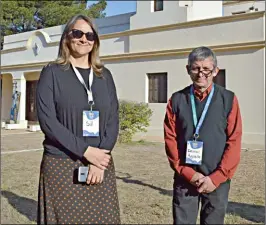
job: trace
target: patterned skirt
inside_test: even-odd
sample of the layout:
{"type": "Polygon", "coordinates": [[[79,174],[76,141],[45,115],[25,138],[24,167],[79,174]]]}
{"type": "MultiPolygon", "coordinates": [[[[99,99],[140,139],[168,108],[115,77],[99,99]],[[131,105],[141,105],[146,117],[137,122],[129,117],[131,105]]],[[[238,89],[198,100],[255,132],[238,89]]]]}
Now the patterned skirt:
{"type": "Polygon", "coordinates": [[[116,184],[115,170],[113,160],[111,160],[110,164],[104,175],[104,180],[101,184],[93,185],[89,185],[77,182],[77,175],[78,167],[84,164],[80,161],[74,161],[68,158],[56,158],[52,156],[44,155],[42,160],[40,174],[38,201],[37,224],[120,224],[120,215],[116,184]]]}

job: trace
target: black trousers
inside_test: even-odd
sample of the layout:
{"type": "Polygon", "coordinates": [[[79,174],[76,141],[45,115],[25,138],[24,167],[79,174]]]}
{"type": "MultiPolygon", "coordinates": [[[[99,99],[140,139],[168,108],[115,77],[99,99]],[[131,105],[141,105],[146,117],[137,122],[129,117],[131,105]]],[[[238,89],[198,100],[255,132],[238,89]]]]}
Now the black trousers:
{"type": "Polygon", "coordinates": [[[197,192],[196,187],[191,184],[183,178],[175,176],[173,188],[173,220],[174,224],[196,224],[199,209],[199,205],[201,202],[200,219],[200,224],[224,224],[224,219],[228,203],[228,197],[230,186],[230,181],[221,184],[216,190],[211,193],[205,194],[201,194],[197,192]]]}

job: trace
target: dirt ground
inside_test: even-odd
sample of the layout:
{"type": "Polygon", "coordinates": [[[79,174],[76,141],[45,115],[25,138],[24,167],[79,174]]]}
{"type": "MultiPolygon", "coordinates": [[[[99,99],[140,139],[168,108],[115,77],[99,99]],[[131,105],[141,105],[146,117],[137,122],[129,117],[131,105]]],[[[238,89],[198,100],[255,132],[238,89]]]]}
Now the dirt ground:
{"type": "MultiPolygon", "coordinates": [[[[134,143],[130,145],[117,145],[113,151],[113,155],[115,163],[122,224],[172,224],[172,213],[171,209],[173,173],[169,166],[164,150],[164,145],[161,143],[147,143],[134,143]]],[[[1,224],[36,224],[37,190],[38,190],[39,168],[42,155],[42,145],[43,135],[39,132],[35,133],[31,133],[24,131],[10,131],[2,130],[1,139],[1,224]],[[18,152],[18,150],[32,150],[30,151],[22,151],[18,152]]],[[[265,151],[242,151],[241,163],[231,184],[231,189],[229,201],[228,211],[225,222],[227,224],[264,224],[265,218],[265,151]]]]}

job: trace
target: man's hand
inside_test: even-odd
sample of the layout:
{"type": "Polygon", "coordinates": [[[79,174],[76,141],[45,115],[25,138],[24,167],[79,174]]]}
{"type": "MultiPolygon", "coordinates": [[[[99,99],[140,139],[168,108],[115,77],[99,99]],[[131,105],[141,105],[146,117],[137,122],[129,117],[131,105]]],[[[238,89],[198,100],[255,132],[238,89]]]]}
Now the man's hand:
{"type": "Polygon", "coordinates": [[[85,182],[89,185],[90,183],[91,185],[96,184],[102,183],[104,178],[104,170],[100,169],[97,167],[93,165],[90,165],[89,173],[87,178],[87,182],[85,182]]]}
{"type": "Polygon", "coordinates": [[[204,175],[198,172],[196,172],[193,176],[191,180],[190,181],[191,184],[197,187],[199,187],[198,181],[206,176],[204,176],[204,175]]]}
{"type": "Polygon", "coordinates": [[[216,187],[213,183],[209,176],[206,176],[198,180],[199,189],[198,187],[197,191],[200,193],[209,193],[213,192],[216,188],[216,187]]]}

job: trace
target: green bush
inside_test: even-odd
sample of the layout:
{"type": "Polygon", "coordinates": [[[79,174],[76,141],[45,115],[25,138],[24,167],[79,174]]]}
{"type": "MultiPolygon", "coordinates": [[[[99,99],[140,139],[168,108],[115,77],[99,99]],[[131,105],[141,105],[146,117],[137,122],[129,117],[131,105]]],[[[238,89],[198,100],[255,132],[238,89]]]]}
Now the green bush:
{"type": "Polygon", "coordinates": [[[150,118],[152,114],[152,110],[148,107],[148,104],[144,103],[138,103],[130,101],[122,100],[120,100],[119,103],[120,104],[119,111],[119,115],[120,125],[118,141],[121,143],[127,143],[131,141],[133,136],[136,132],[147,132],[146,127],[148,127],[149,126],[150,118]]]}

